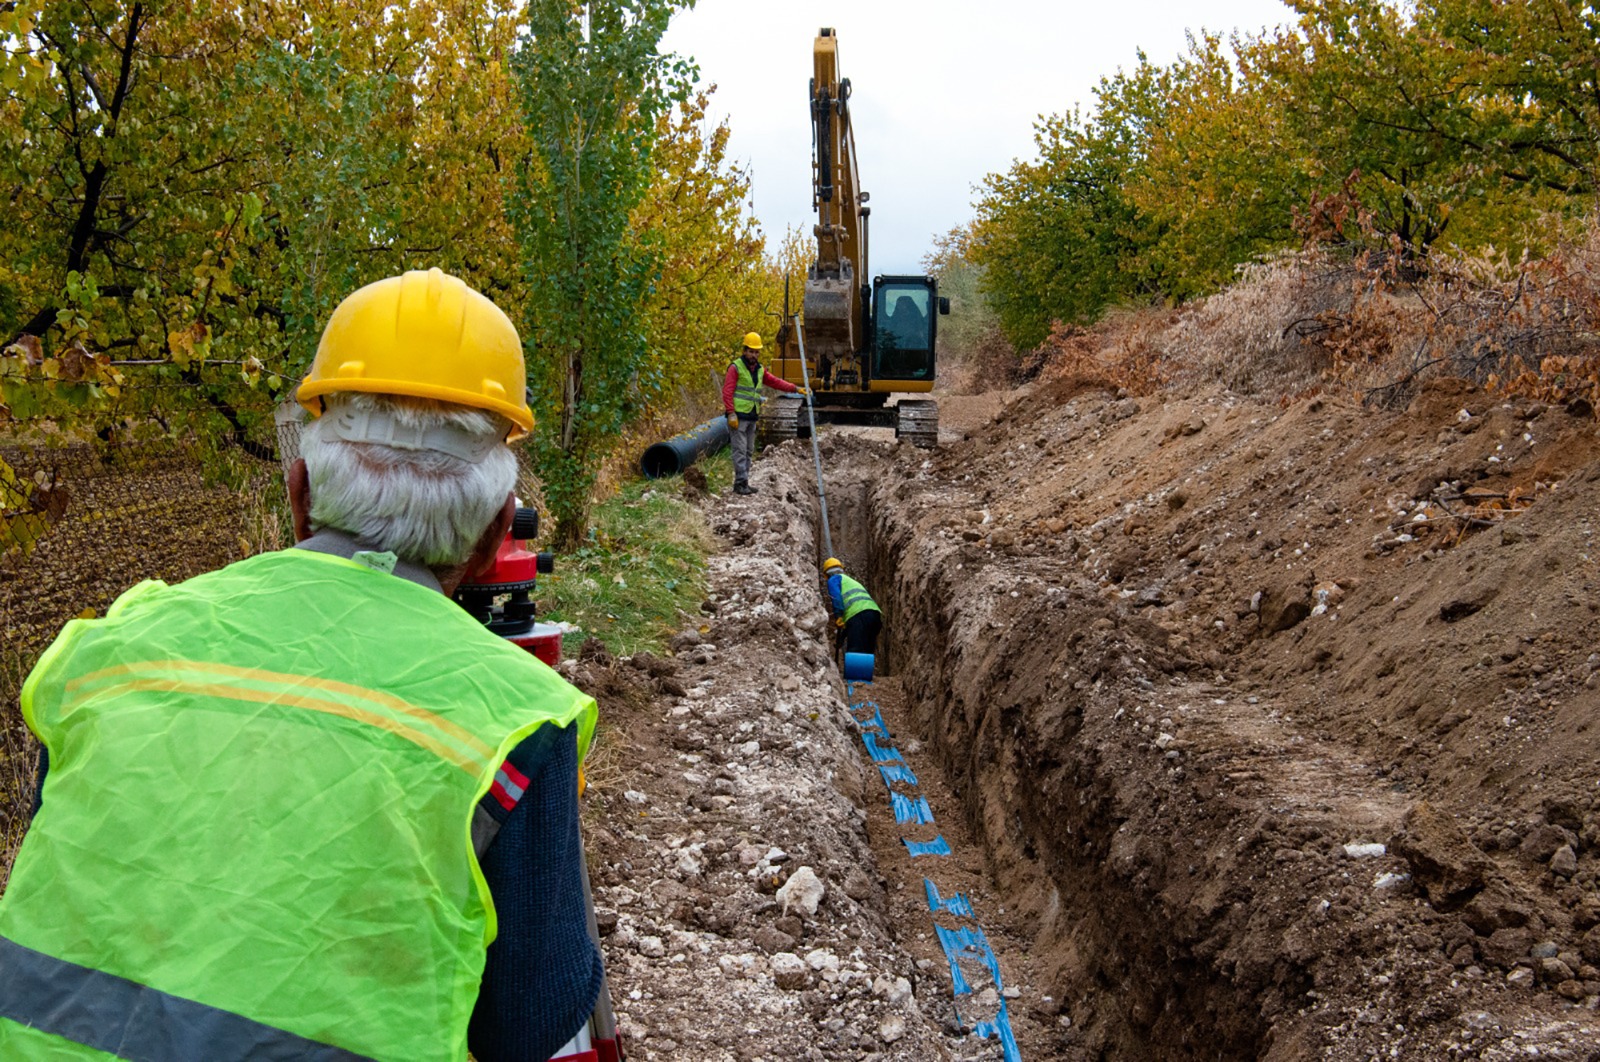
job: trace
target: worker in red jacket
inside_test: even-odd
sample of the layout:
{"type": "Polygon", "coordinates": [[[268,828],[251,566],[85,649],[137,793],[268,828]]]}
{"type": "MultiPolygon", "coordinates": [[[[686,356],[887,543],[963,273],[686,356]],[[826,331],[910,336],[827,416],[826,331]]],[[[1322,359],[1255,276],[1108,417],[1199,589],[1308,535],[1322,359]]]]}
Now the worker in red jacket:
{"type": "Polygon", "coordinates": [[[734,490],[736,494],[749,495],[757,492],[748,482],[749,466],[754,449],[755,432],[760,406],[766,399],[759,389],[762,384],[782,392],[806,395],[808,391],[764,370],[759,361],[762,341],[758,333],[749,331],[744,338],[742,354],[729,365],[725,377],[722,396],[729,429],[735,476],[734,490]]]}

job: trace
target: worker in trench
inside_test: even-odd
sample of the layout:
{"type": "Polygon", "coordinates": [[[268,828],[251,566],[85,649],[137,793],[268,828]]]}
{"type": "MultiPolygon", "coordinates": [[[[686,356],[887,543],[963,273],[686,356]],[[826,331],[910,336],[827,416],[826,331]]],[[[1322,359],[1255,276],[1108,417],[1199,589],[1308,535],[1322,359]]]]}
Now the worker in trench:
{"type": "Polygon", "coordinates": [[[829,557],[823,564],[823,573],[827,583],[834,623],[844,643],[846,653],[861,653],[876,656],[876,643],[882,627],[881,610],[861,583],[845,574],[843,564],[836,558],[829,557]]]}
{"type": "Polygon", "coordinates": [[[734,468],[734,492],[743,495],[755,494],[756,490],[748,484],[750,462],[754,453],[757,421],[761,404],[766,400],[760,389],[763,384],[781,392],[806,396],[808,391],[764,370],[759,360],[763,346],[761,336],[755,332],[745,334],[741,355],[733,360],[726,372],[722,392],[722,397],[729,429],[734,468]]]}
{"type": "Polygon", "coordinates": [[[71,621],[25,682],[20,705],[44,746],[38,807],[0,904],[0,1059],[123,1057],[200,1062],[218,1058],[441,1060],[546,1059],[577,1033],[594,1008],[604,969],[586,926],[577,801],[579,768],[596,724],[596,703],[527,652],[483,628],[448,595],[492,560],[513,519],[517,459],[508,444],[531,429],[521,343],[509,318],[464,282],[433,269],[378,281],[351,294],[333,311],[297,400],[311,413],[287,481],[297,546],[253,557],[174,586],[147,580],[122,595],[101,619],[71,621]]]}

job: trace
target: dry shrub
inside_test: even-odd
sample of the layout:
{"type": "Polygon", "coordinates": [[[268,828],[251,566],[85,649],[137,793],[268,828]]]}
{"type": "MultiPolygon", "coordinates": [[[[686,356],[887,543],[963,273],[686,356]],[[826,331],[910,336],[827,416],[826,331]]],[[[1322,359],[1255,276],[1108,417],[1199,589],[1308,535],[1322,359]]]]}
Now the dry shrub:
{"type": "MultiPolygon", "coordinates": [[[[1301,393],[1321,384],[1335,359],[1328,342],[1338,347],[1350,346],[1356,337],[1333,323],[1359,303],[1374,282],[1360,262],[1318,250],[1280,256],[1241,267],[1238,281],[1226,290],[1187,307],[1160,340],[1168,360],[1175,362],[1174,377],[1182,381],[1214,383],[1241,393],[1270,396],[1301,393]]],[[[1364,333],[1354,345],[1365,351],[1371,343],[1364,333]]]]}
{"type": "Polygon", "coordinates": [[[1388,250],[1315,247],[1241,267],[1238,281],[1227,290],[1186,307],[1156,334],[1149,323],[1112,341],[1113,330],[1097,326],[1101,349],[1091,352],[1083,335],[1061,330],[1051,340],[1064,366],[1090,359],[1120,367],[1140,382],[1212,383],[1246,394],[1289,399],[1331,386],[1346,387],[1377,404],[1404,405],[1426,379],[1458,377],[1500,393],[1600,410],[1600,221],[1595,221],[1575,240],[1548,257],[1514,264],[1492,254],[1471,257],[1436,254],[1423,265],[1388,250]]]}
{"type": "Polygon", "coordinates": [[[1594,415],[1600,408],[1600,264],[1600,220],[1591,220],[1582,237],[1549,257],[1519,264],[1506,279],[1489,285],[1476,278],[1492,270],[1505,275],[1504,264],[1479,260],[1463,263],[1463,294],[1447,316],[1463,320],[1456,330],[1467,333],[1442,353],[1457,373],[1485,384],[1493,392],[1570,405],[1574,411],[1594,415]]]}
{"type": "Polygon", "coordinates": [[[963,395],[981,394],[994,390],[1009,389],[1027,381],[1031,376],[1014,347],[1004,339],[998,328],[990,328],[980,335],[960,359],[955,359],[953,371],[949,360],[941,360],[940,374],[949,376],[952,380],[951,389],[953,393],[963,395]]]}
{"type": "Polygon", "coordinates": [[[1172,381],[1176,368],[1159,339],[1175,318],[1175,311],[1147,309],[1116,311],[1109,314],[1091,330],[1056,322],[1048,339],[1024,361],[1039,364],[1038,377],[1043,382],[1069,381],[1103,386],[1136,395],[1151,395],[1172,381]]]}

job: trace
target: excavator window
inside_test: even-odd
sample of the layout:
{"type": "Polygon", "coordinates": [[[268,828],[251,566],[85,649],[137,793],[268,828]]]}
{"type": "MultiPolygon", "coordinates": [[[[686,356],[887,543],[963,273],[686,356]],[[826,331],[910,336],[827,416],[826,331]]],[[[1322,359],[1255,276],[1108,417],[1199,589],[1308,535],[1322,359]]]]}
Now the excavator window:
{"type": "Polygon", "coordinates": [[[875,303],[876,340],[873,377],[881,379],[929,380],[933,373],[933,335],[930,292],[926,282],[916,283],[881,282],[876,286],[875,303]]]}

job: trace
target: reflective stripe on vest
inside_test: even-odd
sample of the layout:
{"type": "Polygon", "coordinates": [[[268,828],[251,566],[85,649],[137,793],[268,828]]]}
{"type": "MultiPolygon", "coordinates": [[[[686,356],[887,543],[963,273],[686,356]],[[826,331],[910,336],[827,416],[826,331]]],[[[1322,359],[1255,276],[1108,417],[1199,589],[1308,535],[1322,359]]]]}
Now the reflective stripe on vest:
{"type": "Polygon", "coordinates": [[[764,371],[759,364],[753,374],[741,356],[733,361],[733,367],[737,370],[736,386],[734,392],[734,411],[739,414],[747,414],[757,412],[760,406],[767,400],[758,387],[759,381],[764,378],[764,371]]]}
{"type": "Polygon", "coordinates": [[[880,611],[876,603],[861,584],[847,575],[841,574],[841,597],[844,608],[843,618],[848,621],[861,612],[869,610],[880,611]]]}
{"type": "MultiPolygon", "coordinates": [[[[594,703],[525,651],[490,633],[442,594],[340,558],[289,549],[257,557],[173,587],[147,582],[122,595],[104,619],[69,623],[23,686],[23,714],[51,755],[41,810],[28,831],[0,907],[0,937],[89,976],[83,987],[128,1002],[137,1035],[182,1042],[194,1013],[169,1001],[213,1011],[207,1034],[224,1038],[191,1055],[130,1054],[126,1057],[241,1058],[270,1031],[295,1048],[250,1057],[302,1059],[331,1044],[345,1057],[460,1062],[494,924],[493,905],[472,844],[486,840],[479,804],[487,795],[504,805],[525,783],[505,768],[510,750],[541,725],[577,726],[580,758],[594,730],[594,703]]],[[[53,1018],[17,1011],[20,990],[0,979],[0,1058],[27,1057],[53,1018]]],[[[48,1057],[103,1057],[99,1044],[69,1022],[48,1057]]]]}
{"type": "MultiPolygon", "coordinates": [[[[268,1059],[313,1062],[372,1062],[365,1056],[305,1038],[198,1002],[167,994],[130,980],[63,961],[0,937],[0,1016],[22,1025],[120,1058],[200,1060],[223,1062],[268,1059]]],[[[0,1028],[0,1046],[27,1036],[0,1028]]],[[[33,1053],[21,1048],[6,1057],[23,1057],[33,1053]]]]}

